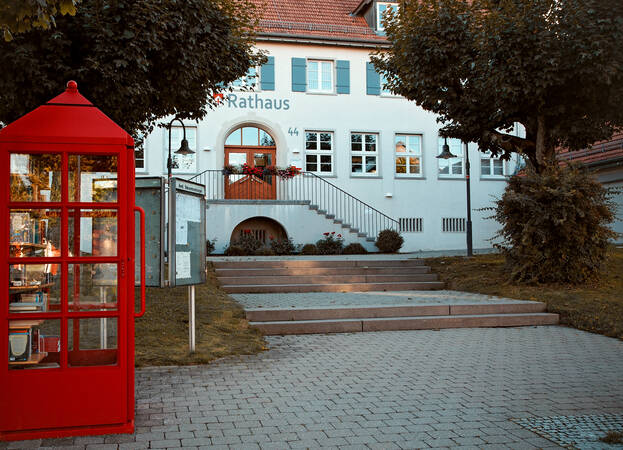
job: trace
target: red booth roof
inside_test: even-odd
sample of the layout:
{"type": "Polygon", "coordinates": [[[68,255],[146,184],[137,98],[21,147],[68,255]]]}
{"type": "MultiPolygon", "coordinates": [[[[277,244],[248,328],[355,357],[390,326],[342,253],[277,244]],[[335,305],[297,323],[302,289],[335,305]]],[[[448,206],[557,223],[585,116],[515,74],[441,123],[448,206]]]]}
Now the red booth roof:
{"type": "Polygon", "coordinates": [[[130,135],[78,92],[77,85],[74,81],[70,81],[65,92],[61,94],[0,130],[0,142],[63,143],[73,143],[113,145],[117,144],[133,146],[134,142],[130,135]]]}

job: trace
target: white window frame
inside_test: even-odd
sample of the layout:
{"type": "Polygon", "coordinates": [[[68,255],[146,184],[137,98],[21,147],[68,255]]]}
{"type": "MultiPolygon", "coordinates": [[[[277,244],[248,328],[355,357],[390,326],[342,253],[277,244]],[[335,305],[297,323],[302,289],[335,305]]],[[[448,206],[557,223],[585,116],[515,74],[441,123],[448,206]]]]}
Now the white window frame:
{"type": "MultiPolygon", "coordinates": [[[[438,178],[465,178],[465,168],[464,147],[463,143],[460,139],[448,138],[448,144],[450,148],[450,152],[457,156],[456,158],[452,158],[445,160],[437,158],[438,164],[438,178]],[[461,173],[453,173],[454,167],[457,162],[461,162],[461,173]],[[444,166],[447,165],[449,170],[447,174],[441,173],[442,166],[444,166]]],[[[437,155],[441,154],[444,143],[444,138],[438,136],[438,148],[437,155]]]]}
{"type": "Polygon", "coordinates": [[[333,60],[319,59],[307,59],[306,74],[306,81],[307,87],[306,92],[311,93],[316,93],[331,94],[335,93],[336,80],[335,69],[335,63],[333,60]],[[318,70],[317,87],[315,88],[310,87],[310,70],[311,64],[318,64],[318,70]],[[325,78],[326,74],[322,69],[322,64],[329,64],[331,69],[327,72],[329,75],[330,89],[323,88],[323,82],[327,81],[325,78]]]}
{"type": "Polygon", "coordinates": [[[254,91],[260,91],[260,70],[256,67],[253,66],[248,69],[246,74],[230,83],[232,88],[233,89],[239,91],[248,91],[250,88],[254,91]]]}
{"type": "Polygon", "coordinates": [[[380,161],[380,150],[379,152],[380,134],[377,132],[364,132],[354,131],[349,134],[350,164],[350,173],[351,177],[380,177],[380,169],[379,165],[380,161]],[[366,151],[366,136],[373,136],[376,138],[375,145],[375,152],[366,151]],[[361,167],[362,165],[362,172],[353,172],[353,157],[362,157],[361,167]],[[361,150],[353,150],[353,135],[362,135],[361,144],[361,150]],[[368,157],[375,158],[375,172],[367,172],[366,169],[368,157]]]}
{"type": "MultiPolygon", "coordinates": [[[[142,143],[141,147],[143,154],[142,158],[137,158],[137,150],[139,147],[135,145],[134,151],[135,167],[135,172],[140,173],[147,172],[147,151],[146,147],[147,137],[141,133],[137,138],[140,138],[142,143]],[[143,165],[142,167],[136,167],[136,162],[141,160],[143,165]]],[[[168,146],[168,141],[167,144],[168,146]]]]}
{"type": "Polygon", "coordinates": [[[507,175],[507,166],[506,161],[502,160],[499,156],[495,157],[488,151],[480,153],[480,172],[481,178],[488,179],[505,179],[507,175]],[[502,174],[494,174],[494,167],[495,161],[500,161],[502,165],[502,174]],[[486,175],[483,171],[483,163],[485,160],[487,161],[490,173],[486,175]]]}
{"type": "Polygon", "coordinates": [[[384,31],[384,27],[382,23],[383,17],[380,10],[382,5],[383,6],[384,6],[392,8],[392,7],[398,9],[399,5],[397,3],[391,2],[377,2],[376,5],[376,10],[377,30],[380,31],[384,31]]]}
{"type": "MultiPolygon", "coordinates": [[[[173,125],[171,128],[171,154],[174,164],[176,160],[189,161],[189,163],[184,165],[182,168],[172,168],[172,174],[194,174],[198,173],[198,164],[197,157],[198,153],[197,146],[197,126],[193,125],[185,125],[186,135],[190,149],[194,151],[194,154],[190,155],[176,155],[175,151],[179,149],[181,145],[181,141],[183,137],[183,127],[179,125],[177,126],[173,125]]],[[[168,145],[168,136],[169,130],[164,126],[164,155],[164,173],[167,172],[168,145]]]]}
{"type": "Polygon", "coordinates": [[[396,133],[394,136],[394,173],[397,178],[419,178],[423,177],[423,154],[422,150],[423,142],[423,135],[415,133],[396,133]],[[397,152],[397,142],[399,137],[403,137],[406,141],[410,137],[417,137],[419,142],[418,149],[414,152],[409,151],[409,147],[408,142],[405,142],[405,152],[397,152]],[[410,158],[415,157],[419,159],[419,172],[415,173],[410,173],[410,158]],[[396,170],[397,157],[405,157],[405,173],[398,173],[396,170]]]}
{"type": "Polygon", "coordinates": [[[335,160],[334,156],[335,142],[335,136],[333,131],[319,130],[311,129],[313,130],[305,130],[304,135],[304,148],[305,148],[303,164],[306,172],[313,173],[320,176],[333,176],[335,172],[335,160]],[[330,142],[331,150],[322,150],[320,136],[322,134],[329,134],[331,138],[330,142]],[[330,158],[331,171],[327,172],[321,170],[321,162],[322,156],[329,156],[330,158]],[[307,156],[316,156],[316,170],[309,170],[307,164],[307,156]],[[316,149],[307,149],[307,143],[313,141],[308,141],[307,136],[309,134],[316,134],[316,138],[314,142],[316,143],[316,149]]]}

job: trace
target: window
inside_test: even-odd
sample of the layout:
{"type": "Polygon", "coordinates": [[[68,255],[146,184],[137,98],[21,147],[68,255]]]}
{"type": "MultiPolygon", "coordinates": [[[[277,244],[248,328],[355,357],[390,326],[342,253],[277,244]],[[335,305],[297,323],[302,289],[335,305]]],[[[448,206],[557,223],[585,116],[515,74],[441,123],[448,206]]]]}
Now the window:
{"type": "Polygon", "coordinates": [[[141,171],[145,170],[145,161],[144,142],[140,144],[142,145],[135,146],[135,169],[139,171],[141,171]]]}
{"type": "Polygon", "coordinates": [[[309,92],[334,93],[333,70],[333,61],[327,61],[309,60],[307,63],[307,91],[309,92]]]}
{"type": "MultiPolygon", "coordinates": [[[[442,159],[438,159],[439,175],[441,177],[462,177],[464,172],[463,146],[461,141],[458,139],[453,139],[449,138],[447,141],[450,148],[450,152],[456,156],[456,158],[451,158],[446,160],[442,159]]],[[[444,138],[438,138],[438,154],[441,154],[444,143],[444,138]]]]}
{"type": "Polygon", "coordinates": [[[487,178],[500,178],[505,176],[505,165],[503,160],[497,157],[493,157],[490,152],[482,152],[480,160],[481,172],[481,176],[487,178]]]}
{"type": "Polygon", "coordinates": [[[351,133],[351,174],[358,176],[367,176],[377,174],[378,142],[378,134],[351,133]]]}
{"type": "Polygon", "coordinates": [[[391,10],[392,12],[396,12],[398,9],[398,4],[394,3],[379,2],[377,5],[377,30],[381,31],[385,29],[382,22],[384,18],[387,11],[391,10]]]}
{"type": "Polygon", "coordinates": [[[267,147],[275,146],[275,142],[272,136],[262,129],[255,127],[241,127],[230,133],[226,140],[225,145],[228,146],[269,146],[267,147]]]}
{"type": "MultiPolygon", "coordinates": [[[[189,144],[189,148],[196,153],[189,155],[179,155],[174,152],[180,148],[184,133],[182,126],[171,126],[171,148],[173,163],[173,173],[197,173],[197,167],[196,161],[197,153],[196,134],[197,130],[196,127],[186,126],[186,138],[189,144]]],[[[168,130],[165,129],[165,148],[168,153],[168,130]]],[[[166,157],[165,159],[165,166],[166,164],[166,157]]]]}
{"type": "Polygon", "coordinates": [[[305,171],[323,175],[329,175],[333,173],[333,133],[325,131],[306,131],[305,136],[305,171]]]}
{"type": "Polygon", "coordinates": [[[422,172],[422,135],[395,135],[395,172],[397,176],[421,176],[422,172]]]}
{"type": "Polygon", "coordinates": [[[387,82],[387,78],[384,74],[380,74],[380,86],[381,92],[380,90],[380,95],[385,96],[394,96],[395,94],[387,87],[386,86],[387,82]]]}
{"type": "Polygon", "coordinates": [[[233,88],[242,90],[243,89],[248,89],[250,88],[255,89],[259,89],[259,78],[257,73],[257,69],[254,67],[250,67],[247,72],[245,76],[233,81],[231,84],[233,88]]]}

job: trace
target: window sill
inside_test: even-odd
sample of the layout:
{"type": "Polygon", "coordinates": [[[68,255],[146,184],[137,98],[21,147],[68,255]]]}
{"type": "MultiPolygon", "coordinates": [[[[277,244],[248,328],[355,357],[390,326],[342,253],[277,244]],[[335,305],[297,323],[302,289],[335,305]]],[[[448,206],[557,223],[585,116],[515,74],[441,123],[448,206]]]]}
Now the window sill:
{"type": "Polygon", "coordinates": [[[351,173],[350,176],[350,178],[359,179],[380,179],[383,177],[379,174],[363,175],[356,175],[351,173]]]}
{"type": "Polygon", "coordinates": [[[478,179],[481,181],[507,181],[509,177],[510,176],[504,175],[500,176],[482,176],[478,179]]]}
{"type": "Polygon", "coordinates": [[[403,179],[426,179],[426,177],[422,175],[401,175],[395,174],[394,178],[398,180],[403,179]]]}
{"type": "Polygon", "coordinates": [[[338,94],[337,93],[333,91],[329,92],[315,91],[307,91],[304,93],[311,95],[331,96],[338,96],[338,94]]]}
{"type": "Polygon", "coordinates": [[[438,175],[438,180],[464,180],[467,178],[463,175],[453,175],[455,176],[449,175],[438,175]]]}

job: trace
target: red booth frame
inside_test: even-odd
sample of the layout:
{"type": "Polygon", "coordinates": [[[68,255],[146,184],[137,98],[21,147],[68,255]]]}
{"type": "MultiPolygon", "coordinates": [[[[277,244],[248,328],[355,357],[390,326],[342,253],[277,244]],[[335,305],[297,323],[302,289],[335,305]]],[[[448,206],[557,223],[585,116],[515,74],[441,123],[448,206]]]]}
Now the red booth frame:
{"type": "MultiPolygon", "coordinates": [[[[0,440],[16,440],[93,434],[132,433],[134,429],[135,396],[134,389],[134,319],[143,315],[145,310],[144,211],[134,205],[134,143],[133,138],[78,93],[76,83],[69,82],[66,92],[0,130],[0,198],[3,204],[0,224],[1,250],[5,263],[0,273],[0,286],[5,286],[0,298],[0,387],[0,440]],[[61,352],[59,367],[33,370],[10,370],[8,362],[8,329],[10,320],[60,319],[61,352]],[[61,268],[61,302],[59,311],[22,313],[10,313],[8,305],[9,265],[27,263],[38,264],[59,264],[61,268]],[[57,153],[62,157],[61,202],[10,202],[10,153],[44,154],[57,153]],[[57,209],[61,211],[61,255],[53,257],[14,258],[9,254],[9,211],[19,209],[57,209]],[[73,319],[113,317],[117,319],[117,362],[113,365],[76,367],[68,365],[68,322],[73,319]],[[68,278],[67,269],[69,264],[91,264],[95,263],[117,263],[117,311],[73,311],[69,309],[68,278]],[[118,156],[117,201],[112,203],[69,202],[69,158],[70,154],[118,156]],[[117,211],[117,256],[68,256],[68,219],[70,210],[77,211],[81,209],[104,209],[117,211]],[[140,214],[141,256],[141,310],[136,314],[134,305],[135,285],[135,211],[140,214]]],[[[80,357],[78,349],[73,356],[80,357]]]]}

